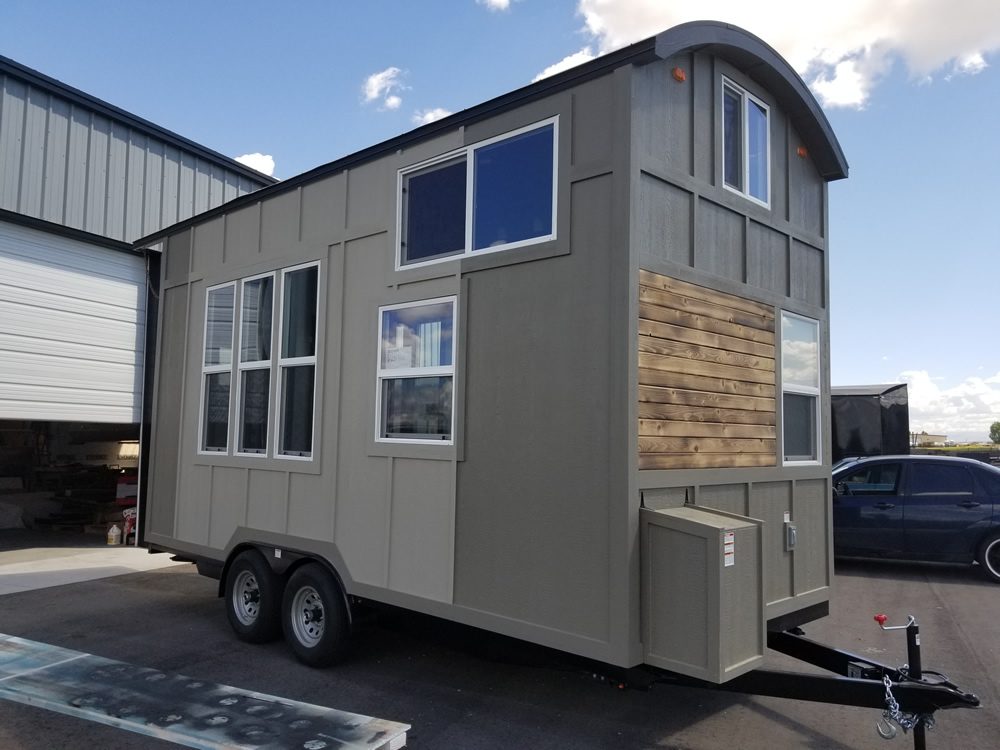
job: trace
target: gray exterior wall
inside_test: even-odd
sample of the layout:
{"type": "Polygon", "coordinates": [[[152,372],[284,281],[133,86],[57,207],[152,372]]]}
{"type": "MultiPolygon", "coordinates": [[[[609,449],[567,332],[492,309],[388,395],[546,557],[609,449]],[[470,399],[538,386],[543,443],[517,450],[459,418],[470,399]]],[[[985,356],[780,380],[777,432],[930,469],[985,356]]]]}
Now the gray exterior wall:
{"type": "Polygon", "coordinates": [[[0,209],[127,243],[274,182],[216,153],[178,137],[6,59],[0,57],[0,209]]]}
{"type": "MultiPolygon", "coordinates": [[[[820,321],[822,462],[812,467],[780,466],[769,468],[639,472],[635,485],[648,507],[676,507],[687,498],[695,503],[764,520],[768,619],[826,600],[833,574],[829,509],[829,342],[826,180],[819,175],[811,159],[796,154],[803,141],[772,93],[722,58],[704,53],[690,53],[635,69],[633,123],[633,205],[631,235],[636,264],[642,268],[764,303],[820,321]],[[768,209],[722,187],[721,83],[724,76],[765,102],[770,108],[771,202],[768,209]],[[785,552],[783,541],[785,514],[798,526],[799,544],[794,552],[785,552]],[[688,79],[681,84],[671,77],[674,66],[685,70],[688,79]]],[[[781,446],[780,366],[777,405],[778,442],[781,446]]]]}
{"type": "Polygon", "coordinates": [[[168,237],[166,241],[147,540],[218,558],[245,540],[266,540],[329,556],[352,591],[613,661],[627,661],[639,631],[627,606],[610,604],[629,588],[629,564],[612,559],[612,549],[627,542],[626,504],[610,507],[608,497],[626,492],[625,453],[628,424],[626,376],[627,342],[621,337],[628,284],[624,189],[627,185],[627,75],[609,75],[573,90],[518,109],[211,219],[168,237]],[[314,462],[197,454],[205,289],[215,284],[312,260],[320,260],[320,335],[314,462]],[[557,240],[490,255],[395,272],[397,169],[553,116],[559,116],[557,240]],[[454,446],[376,443],[374,425],[379,306],[458,294],[456,434],[454,446]]]}
{"type": "Polygon", "coordinates": [[[789,557],[772,529],[763,546],[769,618],[825,601],[830,572],[827,445],[821,467],[638,472],[636,427],[638,271],[642,267],[821,319],[826,372],[825,183],[809,166],[788,164],[783,147],[795,137],[777,102],[772,105],[773,209],[761,211],[718,187],[714,99],[714,57],[699,55],[686,61],[695,79],[683,91],[670,88],[668,63],[621,65],[503,107],[484,105],[475,115],[441,122],[425,135],[271,189],[164,233],[165,251],[147,540],[169,549],[222,561],[243,543],[271,544],[325,556],[339,572],[349,592],[469,623],[623,666],[641,661],[639,507],[672,507],[688,496],[697,503],[761,519],[780,530],[787,510],[799,524],[802,550],[789,557]],[[315,453],[312,461],[197,453],[206,288],[309,261],[321,262],[315,453]],[[556,239],[532,246],[395,271],[398,170],[456,149],[557,115],[559,122],[556,239]],[[387,444],[374,441],[379,306],[457,295],[454,446],[387,444]]]}

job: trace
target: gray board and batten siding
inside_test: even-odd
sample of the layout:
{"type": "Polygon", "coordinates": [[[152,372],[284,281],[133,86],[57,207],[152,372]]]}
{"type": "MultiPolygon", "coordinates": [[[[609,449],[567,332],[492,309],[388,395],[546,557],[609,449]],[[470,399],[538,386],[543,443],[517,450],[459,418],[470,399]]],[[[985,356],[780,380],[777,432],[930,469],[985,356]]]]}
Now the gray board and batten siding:
{"type": "MultiPolygon", "coordinates": [[[[687,502],[764,521],[762,611],[769,620],[826,603],[830,579],[829,446],[809,465],[784,466],[780,456],[781,414],[776,382],[754,404],[767,411],[754,442],[772,452],[766,465],[745,465],[738,442],[716,441],[724,450],[708,465],[641,469],[640,398],[640,365],[644,331],[657,333],[660,348],[687,341],[679,323],[641,319],[641,287],[674,281],[675,305],[702,293],[716,312],[731,303],[768,311],[773,326],[784,310],[820,321],[824,401],[828,407],[826,284],[826,180],[846,177],[846,162],[815,101],[784,61],[758,39],[722,23],[691,23],[236,201],[136,243],[164,248],[146,538],[152,545],[220,563],[243,543],[271,545],[321,556],[335,568],[349,593],[453,619],[622,666],[642,662],[640,509],[671,511],[687,502]],[[273,444],[259,457],[201,450],[207,289],[318,262],[315,421],[311,460],[276,456],[273,444]],[[542,121],[557,123],[554,238],[520,247],[408,267],[397,264],[400,171],[542,121]],[[381,308],[411,302],[454,298],[454,431],[446,444],[385,442],[375,439],[381,308]],[[721,187],[718,74],[723,72],[770,106],[772,201],[766,209],[721,187]],[[785,551],[785,516],[798,524],[799,546],[785,551]]],[[[742,355],[732,331],[716,335],[726,348],[697,344],[689,358],[742,355]]],[[[780,335],[769,343],[749,340],[780,371],[780,335]]],[[[235,396],[228,405],[229,431],[238,428],[235,396]]],[[[270,405],[277,405],[277,387],[271,377],[270,405]]]]}

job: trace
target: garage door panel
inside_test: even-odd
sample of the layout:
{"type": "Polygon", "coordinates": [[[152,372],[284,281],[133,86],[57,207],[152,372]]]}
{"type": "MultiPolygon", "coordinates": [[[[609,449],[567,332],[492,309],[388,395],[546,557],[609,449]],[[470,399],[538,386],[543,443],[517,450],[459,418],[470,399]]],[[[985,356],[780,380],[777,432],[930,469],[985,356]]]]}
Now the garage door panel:
{"type": "Polygon", "coordinates": [[[24,419],[135,423],[140,419],[145,312],[145,258],[24,227],[0,222],[0,419],[24,419]]]}

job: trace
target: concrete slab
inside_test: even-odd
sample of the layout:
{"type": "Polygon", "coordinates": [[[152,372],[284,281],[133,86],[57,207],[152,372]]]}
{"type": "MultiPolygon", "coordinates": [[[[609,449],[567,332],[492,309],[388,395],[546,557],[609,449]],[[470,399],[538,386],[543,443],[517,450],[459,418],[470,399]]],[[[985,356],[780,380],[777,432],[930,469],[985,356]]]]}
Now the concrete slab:
{"type": "Polygon", "coordinates": [[[145,549],[133,547],[107,545],[88,547],[48,547],[36,546],[0,551],[0,596],[8,594],[99,579],[113,576],[158,569],[183,564],[172,561],[168,554],[151,554],[145,549]]]}

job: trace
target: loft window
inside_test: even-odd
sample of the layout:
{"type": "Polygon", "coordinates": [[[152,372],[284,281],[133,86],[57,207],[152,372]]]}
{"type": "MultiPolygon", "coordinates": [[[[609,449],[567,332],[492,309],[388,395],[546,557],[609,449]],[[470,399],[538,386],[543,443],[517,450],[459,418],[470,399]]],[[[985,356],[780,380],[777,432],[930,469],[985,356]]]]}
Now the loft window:
{"type": "Polygon", "coordinates": [[[399,267],[517,247],[555,238],[557,120],[553,120],[468,147],[443,159],[400,172],[400,239],[399,267]]]}
{"type": "Polygon", "coordinates": [[[770,195],[769,114],[768,106],[745,90],[726,80],[723,84],[723,133],[723,180],[726,188],[742,194],[767,207],[770,195]]]}
{"type": "Polygon", "coordinates": [[[782,311],[781,318],[782,432],[784,461],[788,463],[797,462],[814,462],[820,460],[819,436],[820,358],[819,325],[818,321],[782,311]]]}
{"type": "Polygon", "coordinates": [[[377,439],[409,442],[428,441],[451,444],[453,432],[455,297],[450,297],[380,308],[379,317],[380,338],[377,383],[378,418],[377,439]]]}
{"type": "Polygon", "coordinates": [[[278,455],[309,458],[312,453],[316,358],[318,266],[312,265],[282,271],[280,354],[278,364],[279,413],[278,444],[278,455]]]}
{"type": "Polygon", "coordinates": [[[206,300],[204,350],[202,368],[202,408],[200,449],[205,452],[226,452],[228,448],[228,434],[231,376],[232,363],[235,284],[230,283],[207,290],[206,300]]]}
{"type": "Polygon", "coordinates": [[[274,276],[268,275],[242,281],[241,295],[239,369],[239,395],[238,438],[237,453],[266,454],[269,416],[274,276]]]}

